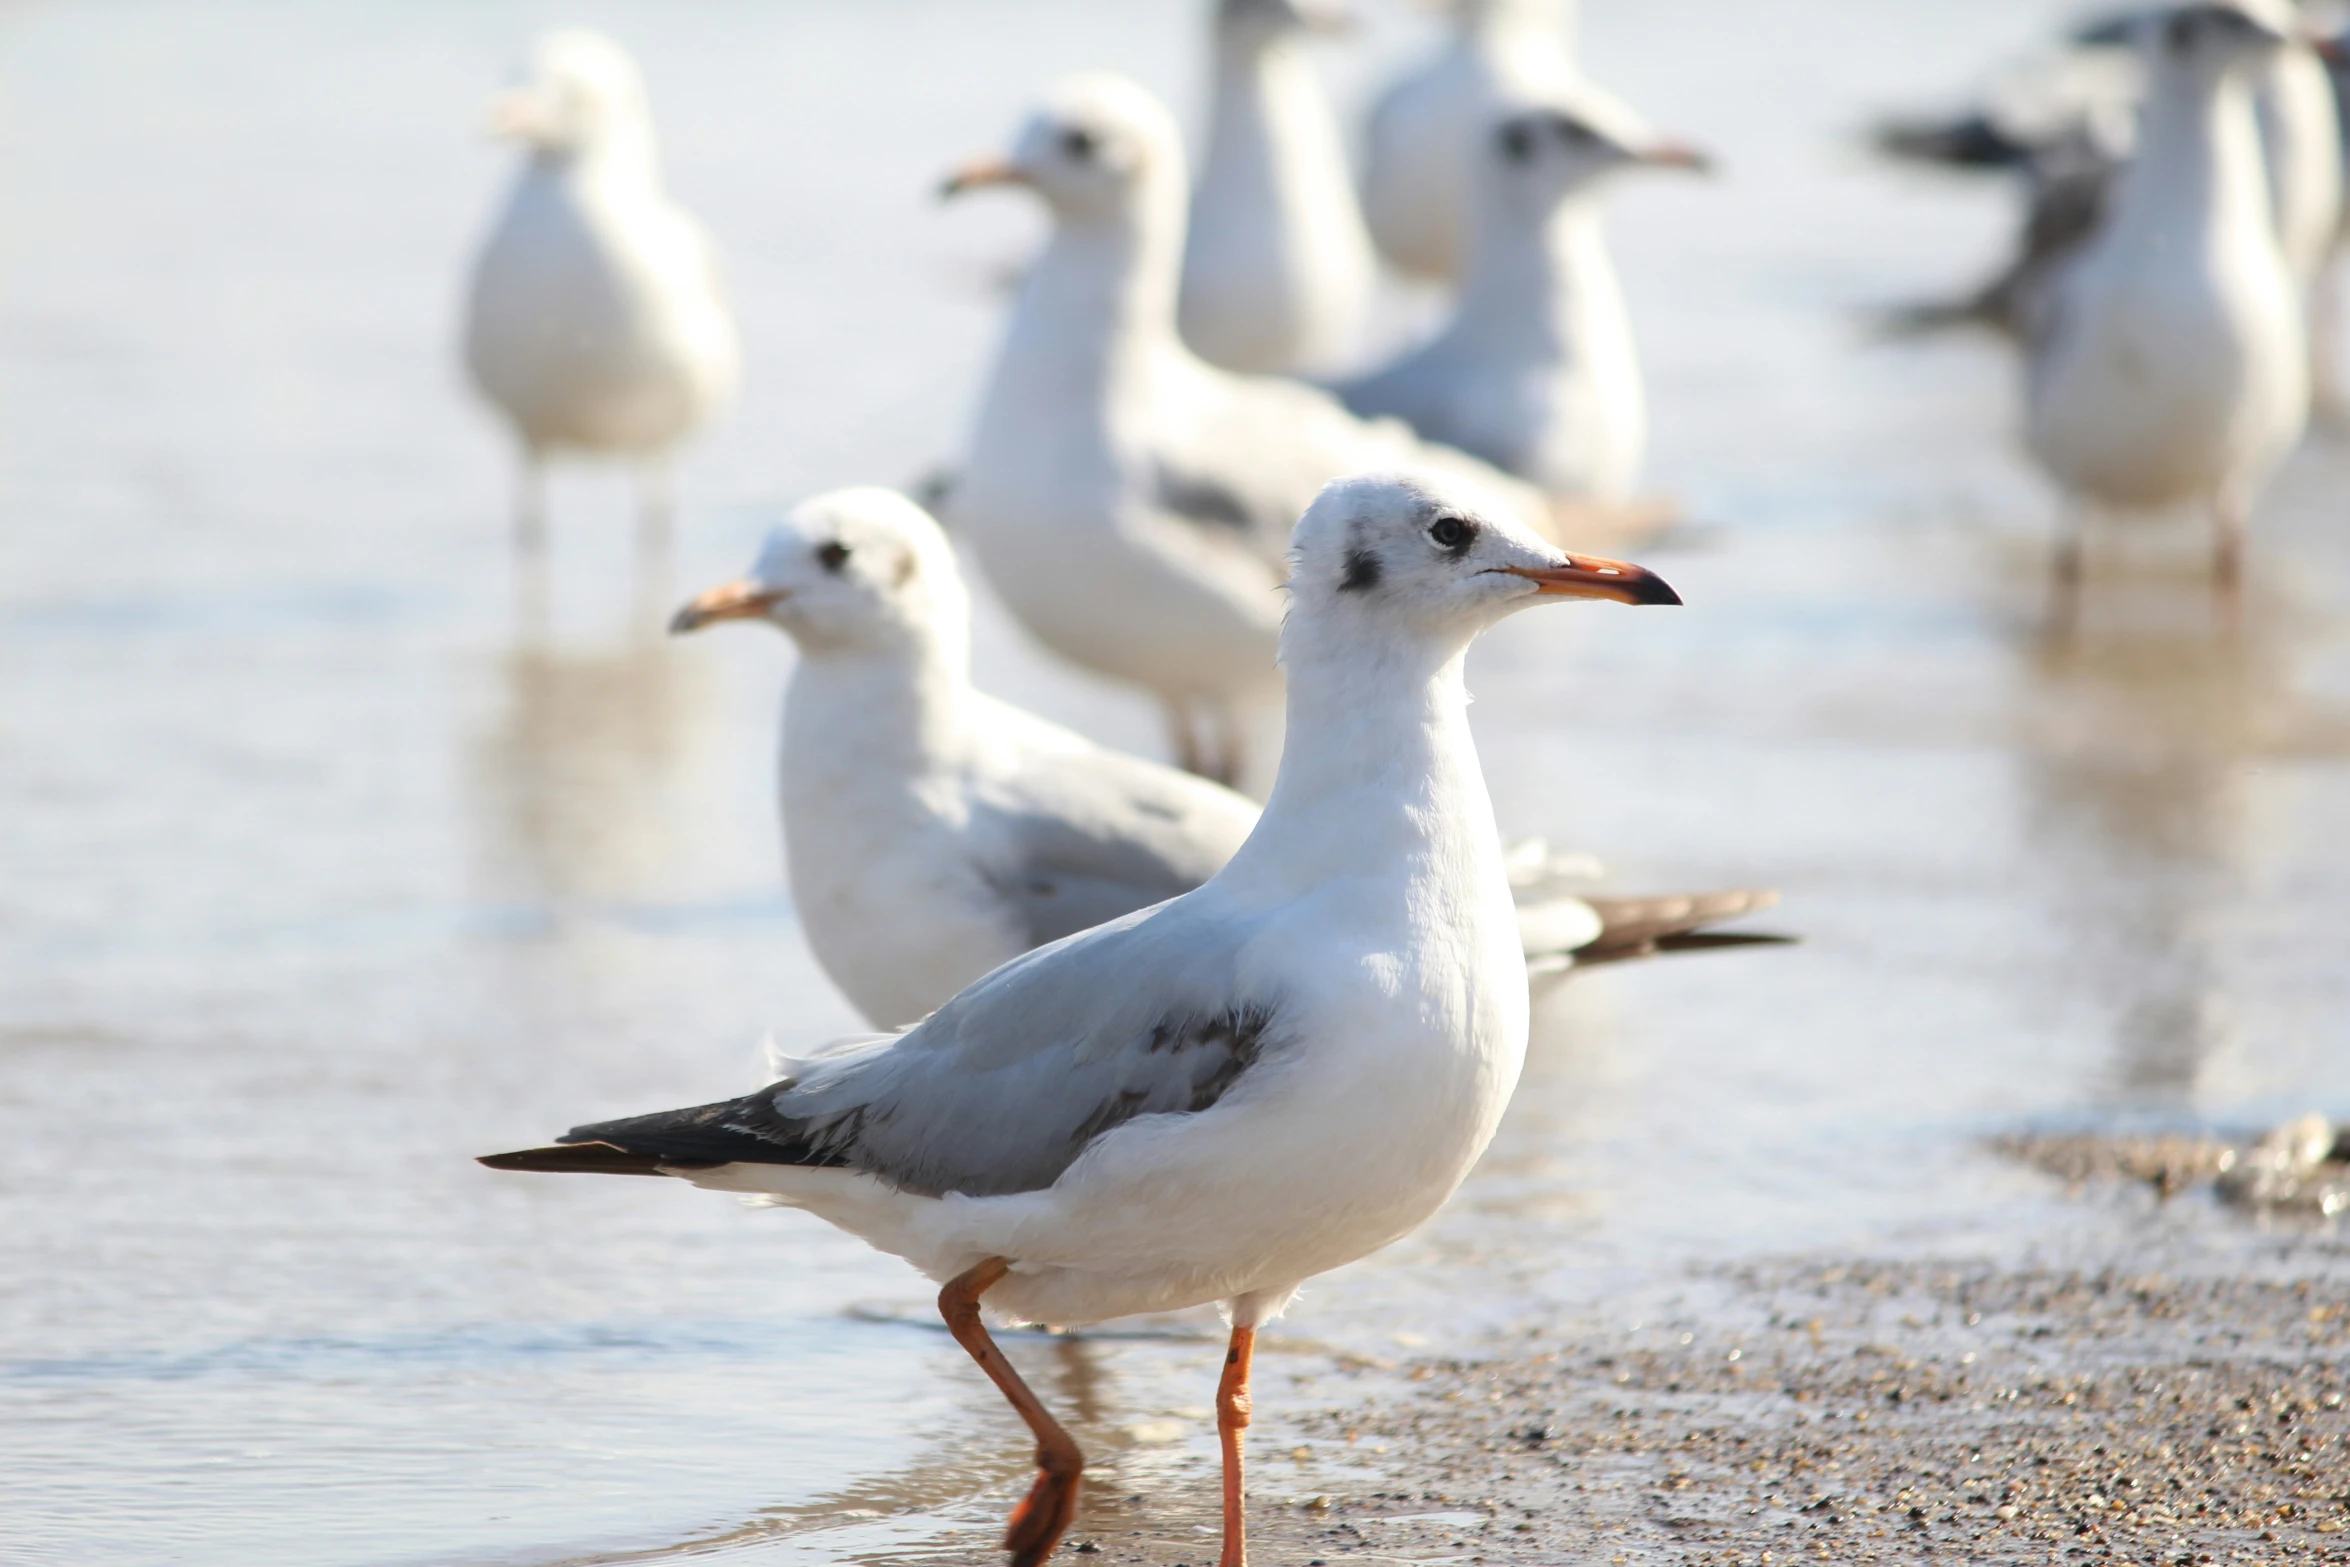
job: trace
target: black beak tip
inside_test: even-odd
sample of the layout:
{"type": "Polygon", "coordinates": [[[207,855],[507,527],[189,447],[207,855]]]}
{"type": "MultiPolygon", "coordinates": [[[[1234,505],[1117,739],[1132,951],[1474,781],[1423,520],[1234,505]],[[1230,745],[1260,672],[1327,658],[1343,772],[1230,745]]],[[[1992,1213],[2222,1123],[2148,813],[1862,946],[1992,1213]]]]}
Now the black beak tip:
{"type": "Polygon", "coordinates": [[[1681,606],[1684,601],[1672,587],[1661,578],[1651,575],[1636,583],[1637,595],[1633,602],[1639,605],[1658,605],[1681,606]]]}
{"type": "Polygon", "coordinates": [[[672,636],[682,636],[698,630],[702,623],[692,607],[688,606],[677,611],[667,623],[667,633],[672,636]]]}

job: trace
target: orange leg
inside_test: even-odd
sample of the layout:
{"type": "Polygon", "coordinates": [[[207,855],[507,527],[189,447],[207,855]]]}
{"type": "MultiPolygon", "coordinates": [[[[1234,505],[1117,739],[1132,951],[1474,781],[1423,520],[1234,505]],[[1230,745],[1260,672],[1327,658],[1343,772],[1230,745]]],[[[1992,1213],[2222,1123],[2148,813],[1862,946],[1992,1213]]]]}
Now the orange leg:
{"type": "Polygon", "coordinates": [[[1219,1567],[1246,1567],[1244,1468],[1244,1432],[1251,1422],[1252,1406],[1249,1384],[1255,1337],[1254,1327],[1234,1327],[1218,1392],[1217,1419],[1223,1459],[1223,1547],[1219,1567]]]}
{"type": "Polygon", "coordinates": [[[1084,1461],[1082,1452],[1013,1368],[988,1333],[979,1315],[979,1297],[1009,1271],[1010,1263],[1001,1257],[988,1259],[949,1282],[941,1291],[938,1308],[953,1335],[1004,1395],[1036,1437],[1039,1474],[1029,1493],[1009,1519],[1003,1547],[1011,1553],[1012,1567],[1039,1567],[1052,1553],[1073,1520],[1084,1461]]]}

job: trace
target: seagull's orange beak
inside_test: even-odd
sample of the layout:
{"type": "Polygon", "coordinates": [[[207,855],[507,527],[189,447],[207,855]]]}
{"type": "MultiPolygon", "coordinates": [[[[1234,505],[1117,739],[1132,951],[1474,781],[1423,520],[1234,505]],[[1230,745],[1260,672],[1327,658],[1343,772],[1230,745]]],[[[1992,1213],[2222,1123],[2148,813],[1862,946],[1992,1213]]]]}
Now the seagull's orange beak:
{"type": "Polygon", "coordinates": [[[507,89],[492,98],[484,120],[484,131],[493,138],[537,144],[550,140],[555,135],[557,116],[546,92],[525,86],[507,89]]]}
{"type": "Polygon", "coordinates": [[[1028,176],[1010,160],[998,156],[973,161],[956,170],[943,181],[939,189],[940,199],[950,199],[982,187],[1029,183],[1028,176]]]}
{"type": "Polygon", "coordinates": [[[723,584],[699,595],[678,610],[668,627],[672,635],[690,633],[718,621],[761,618],[788,594],[783,590],[767,588],[756,582],[746,579],[723,584]]]}
{"type": "Polygon", "coordinates": [[[1702,174],[1711,174],[1716,167],[1712,155],[1703,149],[1690,144],[1677,141],[1663,141],[1649,145],[1638,153],[1638,161],[1647,166],[1675,169],[1702,174]]]}
{"type": "Polygon", "coordinates": [[[1543,568],[1508,567],[1503,569],[1537,583],[1540,594],[1611,600],[1632,605],[1680,605],[1683,601],[1664,580],[1640,566],[1595,556],[1569,554],[1563,566],[1543,568]]]}

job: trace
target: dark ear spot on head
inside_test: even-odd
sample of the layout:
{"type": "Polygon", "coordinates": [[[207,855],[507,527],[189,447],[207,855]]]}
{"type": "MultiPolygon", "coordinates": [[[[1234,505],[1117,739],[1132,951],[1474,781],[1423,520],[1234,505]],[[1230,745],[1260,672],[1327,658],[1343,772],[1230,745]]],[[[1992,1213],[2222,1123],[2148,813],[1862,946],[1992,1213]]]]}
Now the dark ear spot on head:
{"type": "Polygon", "coordinates": [[[2175,55],[2183,55],[2193,47],[2198,29],[2199,16],[2194,10],[2182,10],[2172,15],[2164,25],[2164,42],[2168,50],[2175,55]]]}
{"type": "Polygon", "coordinates": [[[851,556],[850,548],[836,539],[821,544],[815,552],[820,563],[826,571],[836,574],[840,573],[851,556]]]}
{"type": "Polygon", "coordinates": [[[1346,557],[1344,574],[1339,585],[1340,591],[1366,591],[1377,586],[1381,579],[1382,567],[1378,557],[1368,549],[1357,546],[1349,550],[1346,557]]]}
{"type": "Polygon", "coordinates": [[[1513,121],[1503,126],[1499,134],[1499,142],[1504,155],[1510,162],[1523,163],[1529,160],[1534,150],[1534,137],[1523,121],[1513,121]]]}
{"type": "Polygon", "coordinates": [[[902,587],[913,578],[918,568],[918,559],[912,551],[907,551],[900,554],[894,575],[893,586],[902,587]]]}

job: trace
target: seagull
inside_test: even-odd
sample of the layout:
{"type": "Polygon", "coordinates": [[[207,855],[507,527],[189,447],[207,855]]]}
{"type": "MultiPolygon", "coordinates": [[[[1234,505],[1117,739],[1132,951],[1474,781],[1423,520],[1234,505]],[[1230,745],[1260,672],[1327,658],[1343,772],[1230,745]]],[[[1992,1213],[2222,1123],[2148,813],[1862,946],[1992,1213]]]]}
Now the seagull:
{"type": "Polygon", "coordinates": [[[1352,20],[1333,0],[1218,0],[1215,21],[1214,85],[1208,145],[1192,198],[1178,309],[1181,336],[1200,356],[1231,370],[1256,373],[1332,367],[1353,351],[1376,278],[1376,259],[1359,210],[1338,124],[1304,46],[1308,31],[1338,31],[1352,20]]]}
{"type": "Polygon", "coordinates": [[[1434,466],[1483,483],[1501,506],[1541,519],[1548,503],[1533,489],[1466,455],[1420,442],[1400,421],[1362,422],[1325,391],[1283,379],[1241,377],[1206,364],[1180,342],[1175,321],[1186,186],[1182,148],[1171,115],[1146,89],[1121,76],[1093,73],[1064,81],[1028,120],[1010,157],[972,163],[947,181],[945,195],[1010,184],[1034,190],[1050,208],[1054,231],[1012,314],[944,520],[967,537],[995,589],[1033,636],[1066,659],[1154,692],[1167,707],[1176,755],[1185,768],[1231,783],[1241,769],[1240,709],[1273,689],[1284,550],[1292,521],[1329,480],[1374,469],[1434,466]]]}
{"type": "MultiPolygon", "coordinates": [[[[1948,167],[2017,170],[2024,176],[2028,208],[2015,256],[1992,280],[1961,300],[1908,307],[1894,312],[1890,324],[1902,334],[1972,324],[2020,337],[2051,280],[2099,225],[2110,188],[2134,147],[2146,80],[2135,45],[2142,24],[2166,11],[2139,8],[2076,29],[2064,48],[1994,94],[1991,104],[1953,119],[1895,122],[1880,129],[1877,145],[1891,156],[1948,167]]],[[[2335,89],[2320,53],[2302,38],[2293,8],[2283,0],[2235,0],[2247,13],[2293,40],[2253,66],[2252,81],[2272,217],[2283,253],[2296,279],[2313,294],[2338,244],[2345,214],[2342,134],[2335,89]]],[[[2327,364],[2329,340],[2312,319],[2312,363],[2327,364]]]]}
{"type": "Polygon", "coordinates": [[[1216,1402],[1223,1461],[1223,1567],[1245,1564],[1243,1445],[1254,1337],[1306,1280],[1398,1240],[1440,1209],[1484,1150],[1516,1086],[1526,1046],[1530,1003],[1502,848],[1469,728],[1462,661],[1474,636],[1517,609],[1567,598],[1677,604],[1671,588],[1642,569],[1569,557],[1470,484],[1427,474],[1355,477],[1326,488],[1296,526],[1281,652],[1291,691],[1280,776],[1262,818],[1230,862],[1196,890],[1031,952],[988,975],[908,1031],[837,1044],[745,1098],[577,1127],[559,1145],[484,1158],[493,1169],[663,1175],[812,1212],[939,1280],[946,1324],[1036,1435],[1039,1473],[1004,1540],[1015,1567],[1044,1562],[1073,1519],[1084,1455],[996,1346],[978,1312],[983,1298],[1010,1318],[1063,1326],[1222,1302],[1232,1325],[1216,1402]]]}
{"type": "MultiPolygon", "coordinates": [[[[2244,531],[2252,502],[2266,479],[2299,438],[2308,412],[2309,372],[2300,291],[2272,224],[2253,102],[2254,77],[2289,38],[2238,4],[2187,4],[2141,20],[2135,32],[2149,83],[2136,152],[2114,182],[2105,219],[2055,279],[2027,332],[2027,439],[2032,452],[2079,503],[2139,510],[2193,502],[2210,508],[2216,527],[2215,582],[2230,599],[2239,591],[2244,531]]],[[[2057,559],[2058,582],[2069,610],[2081,575],[2079,509],[2057,559]]]]}
{"type": "MultiPolygon", "coordinates": [[[[902,1026],[929,1014],[987,973],[1027,951],[1196,889],[1222,868],[1256,828],[1261,810],[1245,796],[1197,776],[1100,746],[972,686],[968,594],[947,536],[921,507],[893,491],[865,486],[810,498],[770,533],[748,576],[698,595],[671,622],[681,634],[725,621],[766,620],[789,634],[802,652],[785,695],[779,796],[792,891],[813,951],[840,989],[877,1026],[902,1026]]],[[[1667,898],[1584,898],[1562,890],[1584,868],[1535,842],[1512,848],[1510,869],[1528,970],[1546,975],[1663,949],[1756,943],[1771,938],[1712,934],[1702,928],[1773,904],[1776,895],[1746,890],[1667,898]]]]}
{"type": "Polygon", "coordinates": [[[1622,106],[1586,87],[1568,104],[1525,107],[1505,112],[1478,139],[1470,176],[1473,220],[1455,314],[1435,338],[1388,366],[1336,388],[1357,414],[1400,416],[1422,435],[1484,458],[1553,495],[1620,503],[1631,498],[1646,445],[1646,406],[1637,349],[1603,230],[1602,194],[1613,173],[1637,166],[1705,171],[1708,158],[1685,145],[1659,138],[1622,106]]]}
{"type": "Polygon", "coordinates": [[[1577,86],[1573,0],[1450,0],[1455,34],[1433,58],[1391,84],[1373,106],[1367,129],[1362,209],[1377,247],[1390,263],[1405,274],[1445,282],[1455,277],[1465,262],[1472,224],[1470,163],[1498,114],[1510,103],[1552,101],[1577,86]]]}
{"type": "Polygon", "coordinates": [[[593,32],[561,29],[538,40],[520,84],[496,98],[492,131],[523,145],[526,159],[473,269],[465,330],[465,359],[477,388],[510,420],[522,450],[516,536],[528,548],[540,544],[544,526],[543,469],[551,454],[570,450],[637,461],[647,527],[667,525],[669,452],[731,401],[738,381],[739,346],[711,242],[700,223],[671,200],[662,187],[642,78],[634,61],[613,41],[593,32]]]}

